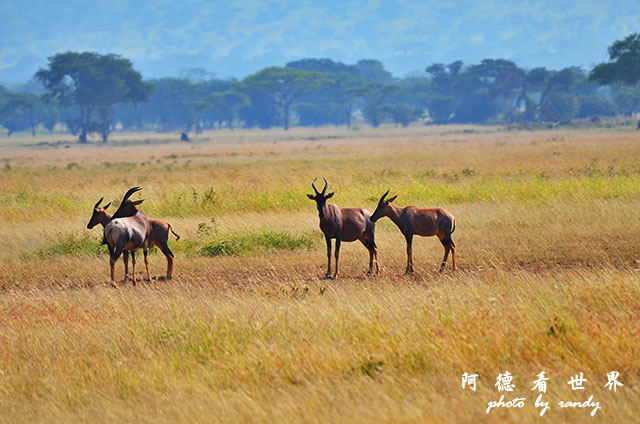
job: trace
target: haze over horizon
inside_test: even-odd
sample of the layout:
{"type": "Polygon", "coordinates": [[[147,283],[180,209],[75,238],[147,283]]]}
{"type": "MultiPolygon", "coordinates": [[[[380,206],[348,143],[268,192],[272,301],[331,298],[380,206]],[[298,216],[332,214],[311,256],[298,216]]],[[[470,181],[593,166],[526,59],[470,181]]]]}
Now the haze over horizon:
{"type": "Polygon", "coordinates": [[[130,60],[145,79],[178,75],[188,68],[202,68],[221,78],[233,77],[241,78],[268,66],[283,66],[288,62],[305,58],[328,58],[350,64],[362,59],[378,59],[396,77],[424,73],[425,67],[433,63],[463,60],[465,64],[476,63],[485,58],[505,58],[525,68],[541,66],[553,69],[576,65],[587,69],[607,59],[607,47],[615,41],[640,30],[640,9],[635,1],[565,1],[533,0],[516,3],[502,0],[433,2],[409,0],[391,2],[383,1],[328,0],[319,5],[309,2],[243,0],[236,2],[211,2],[196,0],[182,2],[162,1],[99,0],[89,3],[79,0],[70,0],[53,6],[47,0],[28,0],[20,4],[13,0],[0,0],[0,84],[13,84],[25,82],[56,53],[67,51],[90,51],[119,54],[130,60]]]}

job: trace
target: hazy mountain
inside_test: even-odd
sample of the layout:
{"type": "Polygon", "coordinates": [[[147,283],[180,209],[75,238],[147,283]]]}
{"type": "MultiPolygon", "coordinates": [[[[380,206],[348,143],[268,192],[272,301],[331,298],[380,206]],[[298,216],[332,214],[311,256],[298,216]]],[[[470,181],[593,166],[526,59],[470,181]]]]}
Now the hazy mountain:
{"type": "Polygon", "coordinates": [[[449,62],[459,58],[470,64],[485,58],[508,58],[525,67],[544,66],[554,68],[576,65],[588,68],[607,58],[606,49],[612,42],[640,29],[640,11],[636,0],[600,1],[587,0],[551,1],[444,1],[326,0],[322,2],[308,1],[270,1],[260,0],[214,1],[188,0],[177,2],[157,0],[109,0],[53,2],[49,0],[0,0],[0,83],[11,84],[29,79],[38,68],[46,64],[46,57],[62,51],[96,51],[102,53],[118,53],[132,60],[135,66],[145,77],[178,76],[183,69],[199,67],[223,77],[235,76],[240,78],[261,68],[307,57],[327,57],[350,64],[364,58],[378,59],[395,75],[402,76],[410,72],[421,71],[432,62],[449,62]]]}

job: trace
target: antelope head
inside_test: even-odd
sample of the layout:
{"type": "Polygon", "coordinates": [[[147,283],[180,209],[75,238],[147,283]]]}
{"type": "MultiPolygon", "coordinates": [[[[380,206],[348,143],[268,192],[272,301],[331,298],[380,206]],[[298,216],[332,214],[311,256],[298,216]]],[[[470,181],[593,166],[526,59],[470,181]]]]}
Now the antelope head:
{"type": "Polygon", "coordinates": [[[329,193],[325,194],[328,187],[328,181],[323,177],[325,184],[322,193],[318,191],[315,185],[317,178],[312,182],[312,186],[316,195],[309,194],[307,195],[309,199],[314,200],[316,203],[319,214],[320,219],[325,219],[325,210],[326,200],[330,198],[334,195],[334,192],[329,193]]]}
{"type": "Polygon", "coordinates": [[[142,190],[140,186],[129,189],[123,198],[121,203],[119,207],[114,214],[111,219],[134,216],[138,211],[136,206],[142,203],[144,199],[136,201],[130,201],[129,199],[131,195],[138,191],[142,190]]]}
{"type": "Polygon", "coordinates": [[[87,229],[91,229],[101,222],[104,226],[108,222],[110,218],[106,212],[106,209],[110,206],[111,202],[110,202],[105,205],[101,207],[100,205],[104,198],[103,196],[94,206],[92,216],[90,220],[87,225],[87,229]]]}
{"type": "Polygon", "coordinates": [[[376,222],[380,218],[387,215],[390,209],[390,205],[397,197],[397,195],[390,198],[386,200],[386,196],[390,193],[388,189],[381,197],[379,201],[376,209],[371,217],[371,222],[376,222]]]}

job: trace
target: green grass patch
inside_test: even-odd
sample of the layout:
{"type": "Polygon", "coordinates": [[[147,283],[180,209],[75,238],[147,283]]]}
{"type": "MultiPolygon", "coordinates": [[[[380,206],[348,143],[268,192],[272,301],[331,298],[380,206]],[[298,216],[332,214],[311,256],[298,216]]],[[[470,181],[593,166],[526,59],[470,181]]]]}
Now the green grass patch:
{"type": "Polygon", "coordinates": [[[297,236],[282,232],[267,231],[254,234],[232,234],[219,237],[208,243],[200,249],[201,254],[205,256],[224,256],[245,255],[264,252],[270,250],[295,250],[311,248],[315,243],[314,239],[307,235],[297,236]]]}
{"type": "Polygon", "coordinates": [[[93,238],[88,234],[67,233],[67,234],[58,233],[56,236],[51,236],[47,237],[47,246],[31,252],[28,256],[33,255],[42,259],[50,258],[63,255],[87,255],[94,256],[106,252],[106,247],[102,245],[97,239],[93,238]]]}

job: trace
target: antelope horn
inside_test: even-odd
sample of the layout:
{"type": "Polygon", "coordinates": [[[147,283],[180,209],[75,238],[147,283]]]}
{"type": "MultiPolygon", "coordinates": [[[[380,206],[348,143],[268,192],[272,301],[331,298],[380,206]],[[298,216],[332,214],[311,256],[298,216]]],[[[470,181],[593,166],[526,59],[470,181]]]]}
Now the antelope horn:
{"type": "Polygon", "coordinates": [[[325,185],[321,194],[324,195],[326,194],[326,191],[328,187],[328,183],[326,179],[326,178],[323,177],[323,179],[325,183],[325,185]]]}
{"type": "Polygon", "coordinates": [[[137,186],[128,190],[123,199],[121,203],[123,203],[127,201],[131,195],[138,191],[142,190],[142,188],[138,186],[137,186]]]}
{"type": "Polygon", "coordinates": [[[98,207],[101,203],[103,201],[104,197],[101,197],[95,205],[94,204],[94,209],[98,207]]]}
{"type": "Polygon", "coordinates": [[[317,179],[318,178],[315,178],[312,183],[312,186],[316,194],[320,194],[315,185],[315,183],[317,179]]]}
{"type": "Polygon", "coordinates": [[[390,190],[387,190],[382,196],[380,199],[381,202],[385,200],[386,196],[388,195],[390,190]]]}

